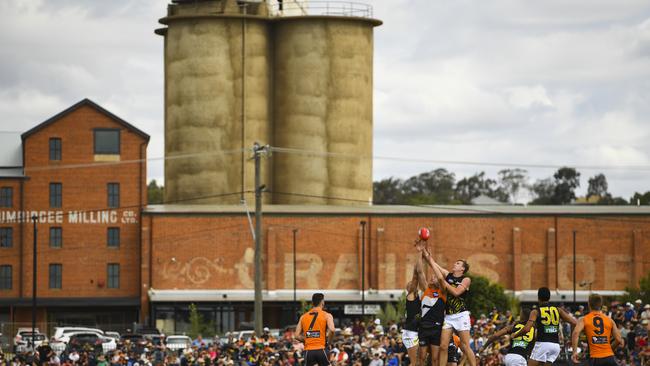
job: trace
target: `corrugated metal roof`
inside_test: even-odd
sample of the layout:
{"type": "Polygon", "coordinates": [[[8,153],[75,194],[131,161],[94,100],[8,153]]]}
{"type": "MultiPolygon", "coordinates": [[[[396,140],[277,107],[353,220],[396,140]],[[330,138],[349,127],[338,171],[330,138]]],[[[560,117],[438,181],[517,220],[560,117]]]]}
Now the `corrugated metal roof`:
{"type": "MultiPolygon", "coordinates": [[[[263,209],[265,214],[295,214],[334,215],[338,214],[347,215],[448,215],[645,215],[650,216],[650,206],[601,206],[579,205],[555,206],[472,205],[439,205],[417,206],[393,205],[356,206],[296,205],[265,205],[263,209]]],[[[149,205],[144,210],[144,214],[245,214],[246,208],[241,205],[149,205]]],[[[255,210],[252,204],[248,208],[251,212],[255,210]]]]}

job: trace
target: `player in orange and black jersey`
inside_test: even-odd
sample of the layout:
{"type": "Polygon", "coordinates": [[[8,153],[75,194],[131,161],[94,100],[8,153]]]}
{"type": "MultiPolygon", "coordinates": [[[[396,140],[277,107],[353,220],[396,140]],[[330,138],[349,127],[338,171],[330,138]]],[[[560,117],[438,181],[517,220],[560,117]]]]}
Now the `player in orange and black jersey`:
{"type": "Polygon", "coordinates": [[[323,310],[324,304],[324,295],[321,293],[315,293],[312,297],[312,303],[313,307],[306,313],[301,316],[297,325],[295,333],[297,339],[304,342],[305,355],[304,356],[305,362],[304,366],[312,366],[317,363],[320,366],[329,366],[329,358],[326,349],[327,338],[332,339],[335,329],[332,315],[323,310]]]}
{"type": "Polygon", "coordinates": [[[447,271],[435,262],[428,251],[429,250],[423,249],[423,257],[432,268],[439,283],[446,296],[445,300],[446,304],[446,314],[444,317],[441,334],[439,354],[440,362],[440,366],[446,366],[448,355],[448,346],[452,339],[453,332],[456,331],[461,341],[460,347],[470,366],[477,366],[476,357],[469,344],[470,338],[470,313],[467,304],[467,297],[470,287],[471,279],[465,275],[469,269],[469,264],[463,260],[459,260],[455,262],[452,271],[447,271]]]}
{"type": "Polygon", "coordinates": [[[560,347],[559,334],[561,325],[560,321],[561,319],[575,327],[577,321],[562,309],[550,304],[550,291],[546,286],[538,289],[538,308],[531,311],[525,327],[513,333],[511,338],[516,338],[525,334],[535,325],[537,332],[537,339],[528,361],[528,366],[536,366],[540,363],[552,364],[560,354],[560,347]]]}
{"type": "Polygon", "coordinates": [[[619,344],[622,345],[623,341],[619,330],[613,320],[602,312],[602,297],[598,295],[594,294],[589,297],[589,306],[590,312],[579,320],[572,334],[572,348],[574,351],[572,357],[573,362],[579,363],[578,354],[576,351],[580,334],[584,330],[589,347],[589,352],[590,358],[588,363],[592,366],[616,366],[617,364],[613,351],[619,344]],[[612,337],[614,338],[614,343],[610,344],[612,337]]]}
{"type": "MultiPolygon", "coordinates": [[[[418,330],[418,336],[420,349],[419,366],[426,366],[427,353],[431,355],[432,366],[438,366],[442,327],[444,322],[446,298],[446,294],[440,287],[440,283],[435,275],[427,278],[423,268],[418,268],[418,277],[421,285],[425,290],[421,298],[421,305],[420,322],[418,330]]],[[[423,254],[428,253],[422,241],[418,240],[415,247],[423,254]]],[[[445,364],[447,359],[445,355],[445,364]]]]}

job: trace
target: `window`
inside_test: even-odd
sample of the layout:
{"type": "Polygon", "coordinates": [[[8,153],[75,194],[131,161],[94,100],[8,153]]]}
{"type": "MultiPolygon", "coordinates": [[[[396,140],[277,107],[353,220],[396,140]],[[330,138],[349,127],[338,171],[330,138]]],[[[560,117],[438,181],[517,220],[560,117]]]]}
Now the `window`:
{"type": "Polygon", "coordinates": [[[50,239],[49,241],[50,247],[57,248],[63,247],[62,246],[62,228],[60,227],[51,227],[50,230],[50,239]]]}
{"type": "Polygon", "coordinates": [[[12,207],[13,205],[13,188],[11,187],[3,187],[1,188],[0,189],[0,207],[12,207]]]}
{"type": "Polygon", "coordinates": [[[120,243],[120,229],[115,227],[109,227],[107,233],[107,246],[110,247],[119,247],[120,243]]]}
{"type": "Polygon", "coordinates": [[[107,287],[110,288],[119,288],[120,280],[120,266],[119,264],[111,263],[112,264],[108,264],[107,269],[108,278],[107,283],[107,287]]]}
{"type": "Polygon", "coordinates": [[[62,160],[62,148],[61,139],[59,138],[50,138],[49,143],[49,159],[53,161],[58,161],[62,160]]]}
{"type": "Polygon", "coordinates": [[[10,265],[0,265],[0,290],[11,290],[12,288],[12,266],[10,265]]]}
{"type": "Polygon", "coordinates": [[[118,208],[120,205],[120,187],[119,183],[108,183],[107,187],[108,197],[108,207],[111,208],[118,208]]]}
{"type": "Polygon", "coordinates": [[[49,267],[49,288],[52,289],[61,289],[62,287],[62,264],[50,264],[49,267]]]}
{"type": "Polygon", "coordinates": [[[119,155],[120,153],[120,131],[116,129],[95,129],[94,132],[94,154],[102,155],[100,154],[119,155]]]}
{"type": "Polygon", "coordinates": [[[60,183],[50,183],[50,193],[49,197],[50,201],[50,207],[53,208],[61,208],[62,206],[62,184],[60,183]]]}
{"type": "Polygon", "coordinates": [[[13,228],[9,227],[3,227],[1,228],[0,229],[0,248],[11,248],[13,245],[13,228]]]}

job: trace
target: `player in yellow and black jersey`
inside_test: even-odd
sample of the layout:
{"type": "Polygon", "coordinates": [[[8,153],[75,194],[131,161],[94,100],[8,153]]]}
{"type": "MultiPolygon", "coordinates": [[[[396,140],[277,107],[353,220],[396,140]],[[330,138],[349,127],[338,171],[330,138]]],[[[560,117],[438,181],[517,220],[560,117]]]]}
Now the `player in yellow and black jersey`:
{"type": "Polygon", "coordinates": [[[550,304],[550,291],[546,286],[538,289],[538,308],[532,310],[525,327],[513,333],[512,337],[516,338],[524,334],[526,334],[534,325],[537,331],[537,340],[528,361],[528,366],[536,366],[540,363],[551,364],[556,360],[560,352],[560,347],[559,334],[561,325],[560,323],[561,319],[575,327],[577,321],[562,309],[550,304]]]}

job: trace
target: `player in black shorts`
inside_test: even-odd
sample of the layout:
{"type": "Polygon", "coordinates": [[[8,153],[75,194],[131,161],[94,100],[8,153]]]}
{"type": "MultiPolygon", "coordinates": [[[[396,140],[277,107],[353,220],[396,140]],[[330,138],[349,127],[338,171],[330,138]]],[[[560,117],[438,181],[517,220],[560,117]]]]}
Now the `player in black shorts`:
{"type": "Polygon", "coordinates": [[[461,357],[461,353],[457,345],[460,340],[457,335],[453,335],[452,337],[452,341],[450,343],[448,347],[447,366],[457,366],[457,365],[460,361],[461,357]]]}
{"type": "MultiPolygon", "coordinates": [[[[420,352],[420,361],[419,366],[426,366],[427,353],[431,354],[431,361],[433,366],[438,366],[438,356],[440,345],[440,339],[445,316],[446,297],[446,293],[441,289],[440,284],[436,276],[431,276],[428,280],[423,268],[418,273],[421,283],[424,283],[426,288],[421,299],[421,318],[418,333],[420,352]]],[[[416,242],[416,248],[423,254],[425,249],[421,239],[416,242]]]]}

